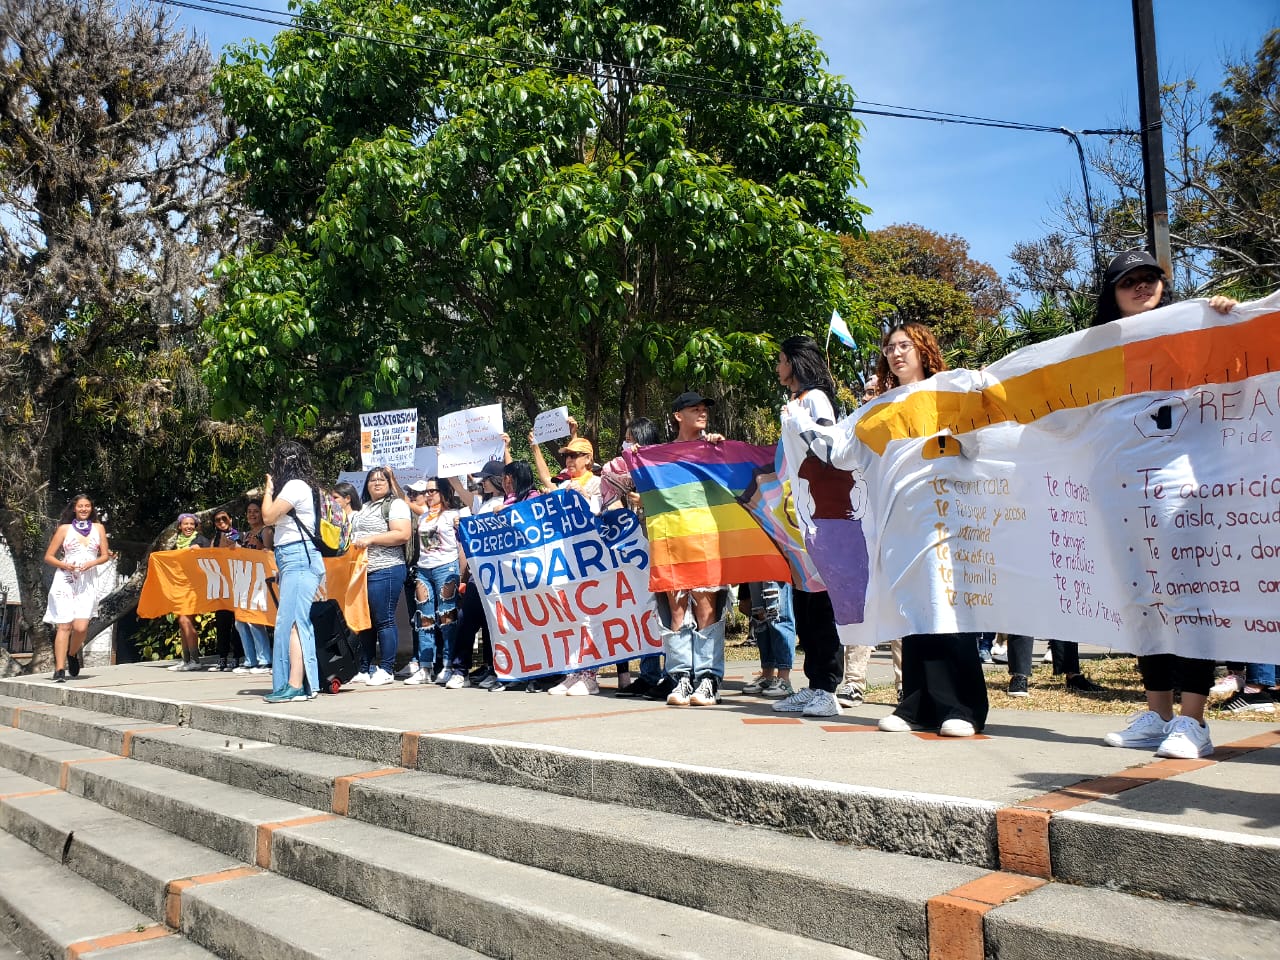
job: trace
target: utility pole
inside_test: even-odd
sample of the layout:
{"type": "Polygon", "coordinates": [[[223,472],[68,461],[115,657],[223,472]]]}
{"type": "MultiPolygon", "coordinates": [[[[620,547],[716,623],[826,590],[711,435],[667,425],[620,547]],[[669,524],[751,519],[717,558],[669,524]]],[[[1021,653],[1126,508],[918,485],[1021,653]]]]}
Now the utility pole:
{"type": "Polygon", "coordinates": [[[1172,268],[1165,172],[1159,81],[1152,0],[1132,0],[1139,98],[1142,156],[1144,173],[1146,234],[1150,251],[1171,281],[1172,268]]]}

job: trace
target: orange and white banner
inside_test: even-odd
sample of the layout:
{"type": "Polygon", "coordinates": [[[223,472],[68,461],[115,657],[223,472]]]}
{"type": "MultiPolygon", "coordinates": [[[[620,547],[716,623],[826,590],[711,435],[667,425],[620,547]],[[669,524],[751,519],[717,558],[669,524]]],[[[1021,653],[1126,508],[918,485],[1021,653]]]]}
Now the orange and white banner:
{"type": "MultiPolygon", "coordinates": [[[[210,548],[153,552],[149,557],[147,577],[138,603],[138,617],[153,618],[171,614],[193,614],[232,609],[240,622],[268,625],[275,624],[276,605],[267,580],[276,576],[276,566],[271,551],[234,548],[210,548]]],[[[340,557],[324,559],[326,578],[315,599],[322,600],[331,597],[340,603],[347,625],[354,631],[370,629],[366,582],[367,557],[364,550],[353,550],[340,557]]]]}

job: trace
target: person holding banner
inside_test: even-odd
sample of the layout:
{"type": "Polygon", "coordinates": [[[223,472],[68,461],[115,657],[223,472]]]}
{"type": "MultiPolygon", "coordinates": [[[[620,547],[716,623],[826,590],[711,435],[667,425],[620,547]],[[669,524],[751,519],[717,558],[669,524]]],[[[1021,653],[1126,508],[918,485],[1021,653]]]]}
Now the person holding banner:
{"type": "Polygon", "coordinates": [[[368,686],[380,686],[393,683],[395,660],[399,638],[396,616],[397,606],[407,575],[405,545],[412,535],[411,510],[401,492],[392,470],[387,467],[373,467],[366,476],[361,508],[352,521],[352,547],[367,550],[367,587],[371,628],[363,637],[362,673],[366,673],[368,686]]]}
{"type": "MultiPolygon", "coordinates": [[[[841,645],[830,596],[826,591],[809,592],[796,588],[790,591],[796,641],[805,650],[804,670],[808,686],[793,692],[773,705],[775,712],[792,712],[814,717],[836,716],[842,712],[834,693],[844,677],[841,645]]],[[[834,406],[835,386],[819,345],[809,336],[794,336],[782,341],[776,363],[778,382],[789,392],[788,404],[803,408],[810,418],[821,427],[835,424],[834,406]]],[[[777,665],[777,675],[789,686],[790,662],[777,665]]],[[[766,676],[772,672],[761,660],[766,676]]]]}
{"type": "MultiPolygon", "coordinates": [[[[204,669],[199,659],[199,641],[194,616],[187,614],[178,614],[176,618],[182,645],[182,660],[167,669],[183,672],[199,671],[204,669]]],[[[210,547],[210,541],[198,532],[198,521],[193,513],[181,513],[177,521],[177,530],[165,548],[172,550],[195,549],[203,549],[210,547]]]]}
{"type": "Polygon", "coordinates": [[[73,678],[80,674],[79,655],[86,641],[89,623],[97,611],[97,567],[111,559],[107,536],[91,498],[86,494],[78,494],[63,508],[57,527],[46,549],[44,561],[56,570],[49,592],[44,622],[57,626],[54,641],[55,668],[52,678],[55,683],[65,683],[68,673],[73,678]]]}
{"type": "Polygon", "coordinates": [[[325,574],[322,555],[312,541],[318,529],[317,500],[308,451],[297,442],[286,440],[279,443],[273,452],[269,473],[265,476],[262,515],[264,523],[271,525],[279,589],[272,661],[273,691],[263,699],[273,704],[314,698],[319,693],[319,674],[314,629],[310,616],[311,605],[325,574]]]}
{"type": "MultiPolygon", "coordinates": [[[[917,634],[902,638],[902,695],[894,712],[878,721],[881,732],[907,732],[915,727],[936,728],[942,737],[971,737],[984,727],[989,707],[984,675],[978,653],[976,633],[949,634],[917,634]]],[[[924,324],[910,322],[893,327],[884,338],[877,373],[878,381],[886,390],[923,381],[947,368],[936,339],[924,324]]]]}
{"type": "MultiPolygon", "coordinates": [[[[461,570],[463,585],[462,611],[454,632],[452,646],[443,650],[444,663],[435,683],[445,686],[457,672],[461,677],[460,686],[469,686],[468,672],[471,664],[476,634],[481,632],[486,666],[492,667],[492,657],[489,630],[478,588],[463,558],[461,570]]],[[[504,464],[510,464],[509,437],[503,433],[504,461],[491,460],[486,463],[479,474],[471,476],[477,490],[472,502],[471,515],[476,516],[496,512],[505,502],[504,464]]],[[[460,499],[469,493],[460,478],[449,478],[460,499]]],[[[492,685],[489,692],[504,690],[503,685],[492,685]]]]}
{"type": "MultiPolygon", "coordinates": [[[[236,621],[236,627],[244,653],[245,665],[233,669],[233,673],[265,674],[271,671],[267,626],[236,621]]],[[[246,507],[246,520],[248,528],[241,537],[241,546],[246,549],[257,550],[264,549],[264,533],[269,530],[262,522],[261,500],[251,500],[246,507]]]]}
{"type": "MultiPolygon", "coordinates": [[[[1215,751],[1203,713],[1213,684],[1214,660],[1187,658],[1172,654],[1157,654],[1137,657],[1148,709],[1133,716],[1125,729],[1106,734],[1103,742],[1115,747],[1155,748],[1158,757],[1194,759],[1211,755],[1215,751]],[[1174,714],[1173,692],[1176,685],[1181,691],[1179,716],[1174,714]]],[[[1154,258],[1144,250],[1130,250],[1118,254],[1107,266],[1092,326],[1139,315],[1165,304],[1167,295],[1164,270],[1154,258]]],[[[1226,314],[1238,304],[1236,300],[1216,295],[1208,301],[1210,308],[1226,314]]]]}

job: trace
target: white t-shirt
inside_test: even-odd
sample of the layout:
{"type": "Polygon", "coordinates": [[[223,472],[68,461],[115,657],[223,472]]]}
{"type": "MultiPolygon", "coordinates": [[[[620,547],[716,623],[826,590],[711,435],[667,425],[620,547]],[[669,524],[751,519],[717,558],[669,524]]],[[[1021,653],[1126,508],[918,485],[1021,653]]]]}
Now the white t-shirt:
{"type": "Polygon", "coordinates": [[[801,396],[792,401],[804,409],[813,420],[818,423],[835,424],[836,418],[832,404],[825,392],[819,389],[809,389],[801,396]]]}
{"type": "MultiPolygon", "coordinates": [[[[376,501],[365,504],[352,520],[352,538],[375,535],[387,532],[390,527],[390,521],[397,520],[411,521],[412,517],[408,504],[399,498],[391,499],[387,520],[383,520],[383,501],[376,501]]],[[[404,544],[391,546],[374,543],[367,548],[369,570],[374,571],[405,563],[404,544]]]]}
{"type": "MultiPolygon", "coordinates": [[[[315,506],[312,488],[302,480],[296,478],[287,482],[276,495],[276,499],[283,500],[292,505],[297,518],[312,533],[316,532],[315,506]]],[[[295,518],[286,513],[274,524],[274,546],[282,546],[300,541],[306,537],[295,518]]]]}
{"type": "Polygon", "coordinates": [[[465,511],[455,510],[443,510],[436,517],[429,519],[426,513],[419,519],[417,534],[420,539],[420,550],[418,566],[423,569],[433,569],[458,560],[456,529],[457,520],[465,511]]]}

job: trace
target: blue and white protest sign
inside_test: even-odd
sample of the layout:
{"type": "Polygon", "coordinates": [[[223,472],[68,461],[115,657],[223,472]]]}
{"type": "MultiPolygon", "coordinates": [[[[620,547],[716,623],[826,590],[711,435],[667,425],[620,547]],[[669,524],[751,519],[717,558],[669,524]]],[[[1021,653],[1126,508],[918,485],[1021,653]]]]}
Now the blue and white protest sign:
{"type": "Polygon", "coordinates": [[[492,639],[495,671],[505,680],[571,672],[661,652],[662,642],[656,606],[648,588],[649,545],[637,515],[623,509],[593,516],[586,499],[575,490],[561,490],[513,505],[495,513],[462,518],[458,534],[481,595],[492,639]]]}

